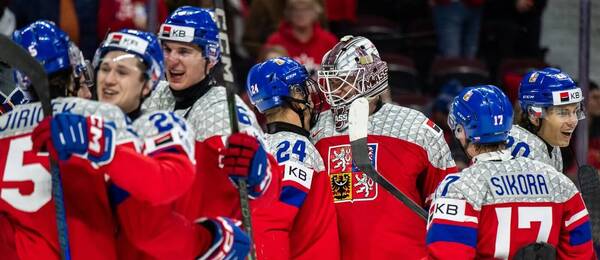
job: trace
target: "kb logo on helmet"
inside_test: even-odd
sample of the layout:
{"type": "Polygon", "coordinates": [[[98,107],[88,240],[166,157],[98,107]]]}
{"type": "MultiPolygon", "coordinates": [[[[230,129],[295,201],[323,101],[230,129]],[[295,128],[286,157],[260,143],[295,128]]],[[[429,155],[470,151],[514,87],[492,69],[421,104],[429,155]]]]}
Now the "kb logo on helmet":
{"type": "Polygon", "coordinates": [[[194,32],[195,34],[194,28],[182,26],[168,25],[162,25],[161,28],[159,35],[160,35],[160,38],[173,40],[186,42],[190,42],[193,40],[194,32]]]}
{"type": "Polygon", "coordinates": [[[574,103],[582,101],[583,97],[582,94],[581,89],[577,88],[565,91],[557,91],[552,93],[553,95],[553,104],[556,105],[567,104],[574,103]]]}

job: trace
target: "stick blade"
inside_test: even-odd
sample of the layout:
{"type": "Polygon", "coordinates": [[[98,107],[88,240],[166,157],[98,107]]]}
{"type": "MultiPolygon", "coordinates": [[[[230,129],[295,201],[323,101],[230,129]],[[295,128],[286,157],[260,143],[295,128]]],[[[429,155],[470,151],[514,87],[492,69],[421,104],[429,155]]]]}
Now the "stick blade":
{"type": "Polygon", "coordinates": [[[591,222],[592,228],[592,235],[595,243],[600,242],[600,178],[596,169],[588,165],[582,165],[578,170],[577,174],[580,186],[582,196],[588,210],[591,222]]]}
{"type": "Polygon", "coordinates": [[[348,119],[349,121],[349,134],[350,142],[363,138],[366,138],[368,133],[368,127],[369,105],[368,101],[365,97],[360,97],[352,102],[350,106],[348,119]]]}

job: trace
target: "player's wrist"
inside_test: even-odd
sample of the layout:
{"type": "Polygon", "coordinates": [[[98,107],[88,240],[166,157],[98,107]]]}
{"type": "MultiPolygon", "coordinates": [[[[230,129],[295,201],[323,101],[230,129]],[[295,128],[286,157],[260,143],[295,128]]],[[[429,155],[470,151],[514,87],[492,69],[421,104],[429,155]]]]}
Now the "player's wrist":
{"type": "Polygon", "coordinates": [[[213,235],[212,244],[205,253],[196,259],[222,259],[229,258],[236,259],[241,259],[245,258],[249,251],[249,238],[231,219],[220,217],[215,218],[202,218],[197,220],[196,223],[206,228],[213,235]]]}

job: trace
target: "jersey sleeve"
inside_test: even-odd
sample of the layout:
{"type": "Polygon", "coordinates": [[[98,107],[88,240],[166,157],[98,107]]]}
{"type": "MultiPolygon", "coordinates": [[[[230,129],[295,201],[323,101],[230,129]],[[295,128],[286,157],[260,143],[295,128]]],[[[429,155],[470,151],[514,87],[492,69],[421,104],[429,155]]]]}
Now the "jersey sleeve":
{"type": "Polygon", "coordinates": [[[459,175],[453,174],[447,176],[437,189],[435,198],[429,211],[430,216],[428,221],[426,243],[429,257],[433,259],[475,259],[478,231],[478,227],[480,212],[463,194],[456,186],[460,181],[459,175]]]}
{"type": "Polygon", "coordinates": [[[15,234],[14,227],[8,217],[4,214],[0,214],[0,253],[3,259],[11,260],[15,260],[19,259],[16,248],[15,234]]]}
{"type": "MultiPolygon", "coordinates": [[[[131,145],[119,145],[116,149],[115,157],[107,169],[108,174],[115,185],[124,190],[130,195],[154,205],[170,203],[175,200],[192,186],[195,175],[195,163],[193,141],[193,132],[188,124],[178,116],[171,112],[154,112],[145,115],[136,120],[132,125],[133,131],[137,133],[142,144],[140,152],[131,145]]],[[[115,202],[120,203],[124,198],[118,198],[115,202]]]]}
{"type": "Polygon", "coordinates": [[[313,181],[313,170],[295,161],[287,161],[277,165],[276,170],[282,172],[283,176],[276,172],[272,181],[271,185],[265,194],[253,201],[253,223],[255,226],[255,232],[254,236],[257,249],[257,254],[260,259],[291,259],[292,247],[296,245],[291,244],[290,236],[300,208],[303,207],[312,185],[313,181]]]}
{"type": "Polygon", "coordinates": [[[195,161],[194,134],[187,122],[172,112],[157,111],[143,115],[132,124],[132,130],[136,133],[141,144],[135,150],[133,146],[119,146],[116,155],[108,170],[111,180],[109,190],[111,201],[117,208],[119,222],[128,241],[138,250],[154,259],[193,259],[202,254],[212,243],[212,236],[204,227],[195,224],[189,219],[175,211],[170,203],[186,192],[192,185],[195,178],[195,161]]]}
{"type": "Polygon", "coordinates": [[[421,131],[425,133],[424,138],[429,140],[425,145],[428,158],[427,168],[423,180],[421,189],[422,193],[422,198],[426,206],[431,202],[433,193],[440,182],[449,174],[456,173],[457,169],[448,145],[443,137],[443,133],[439,127],[429,119],[425,117],[425,121],[421,127],[421,131]]]}
{"type": "MultiPolygon", "coordinates": [[[[202,151],[197,151],[202,154],[197,156],[198,160],[205,160],[201,157],[206,154],[218,157],[217,162],[198,162],[199,165],[206,164],[217,165],[217,172],[227,177],[226,173],[222,172],[223,166],[221,160],[223,157],[222,150],[226,146],[227,140],[231,133],[228,108],[224,88],[217,87],[213,87],[210,92],[205,95],[209,96],[204,100],[206,104],[193,108],[188,119],[189,123],[197,129],[203,129],[195,134],[196,147],[200,146],[202,151]]],[[[263,132],[258,124],[254,114],[243,101],[240,97],[236,96],[236,108],[239,130],[239,132],[254,136],[261,144],[263,148],[268,149],[263,132]]],[[[266,155],[270,158],[267,163],[267,174],[273,176],[272,171],[279,169],[273,156],[270,153],[266,155]]]]}
{"type": "Polygon", "coordinates": [[[306,198],[295,219],[293,227],[293,231],[290,236],[290,243],[293,247],[292,252],[292,257],[298,259],[340,259],[340,246],[338,230],[337,218],[328,176],[326,172],[315,172],[313,176],[311,189],[306,198]]]}
{"type": "MultiPolygon", "coordinates": [[[[589,216],[581,195],[577,192],[576,194],[564,203],[564,209],[563,220],[557,252],[559,259],[595,259],[592,241],[591,228],[589,216]]],[[[572,189],[575,189],[574,184],[572,189]]]]}
{"type": "MultiPolygon", "coordinates": [[[[133,247],[122,249],[122,251],[140,251],[153,259],[194,259],[205,252],[210,246],[212,242],[212,236],[208,230],[202,226],[194,223],[185,217],[173,211],[170,205],[164,205],[154,206],[142,201],[133,198],[126,201],[119,205],[117,209],[118,218],[122,234],[133,247]]],[[[132,252],[121,252],[120,255],[127,255],[132,252]]]]}

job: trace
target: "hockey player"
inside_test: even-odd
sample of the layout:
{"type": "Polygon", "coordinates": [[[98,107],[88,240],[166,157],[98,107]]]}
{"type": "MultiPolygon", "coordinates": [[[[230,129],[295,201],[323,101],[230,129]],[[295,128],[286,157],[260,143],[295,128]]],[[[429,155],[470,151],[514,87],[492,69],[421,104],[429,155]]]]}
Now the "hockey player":
{"type": "MultiPolygon", "coordinates": [[[[272,172],[280,169],[273,157],[266,153],[262,145],[255,136],[261,138],[262,133],[254,115],[239,97],[235,97],[240,133],[231,134],[225,88],[216,84],[212,74],[220,59],[219,32],[210,10],[195,7],[186,6],[176,9],[160,28],[159,36],[165,57],[167,84],[160,84],[144,104],[148,111],[161,110],[171,111],[187,120],[196,132],[195,147],[197,174],[193,187],[181,198],[176,201],[173,209],[191,222],[200,217],[210,217],[223,216],[237,219],[241,218],[239,194],[234,185],[239,178],[247,178],[249,195],[253,198],[263,195],[269,188],[272,172]]],[[[271,193],[275,193],[277,189],[273,189],[271,193]]]]}
{"type": "MultiPolygon", "coordinates": [[[[460,173],[448,175],[436,190],[430,213],[427,236],[427,243],[430,259],[513,259],[520,249],[532,243],[546,243],[556,248],[556,259],[595,259],[591,237],[591,229],[588,214],[582,199],[574,184],[565,176],[549,165],[523,157],[512,158],[509,151],[504,149],[512,124],[513,114],[510,102],[503,92],[494,86],[489,85],[467,88],[460,92],[451,105],[448,123],[468,156],[472,158],[473,164],[460,173]]],[[[547,259],[548,255],[541,255],[541,259],[547,259]]]]}
{"type": "MultiPolygon", "coordinates": [[[[285,167],[284,175],[272,180],[272,187],[280,186],[279,202],[276,206],[281,208],[273,218],[281,221],[273,221],[266,227],[267,231],[276,230],[284,230],[288,235],[274,241],[256,241],[258,248],[264,248],[265,258],[272,259],[339,259],[339,243],[337,223],[328,177],[324,170],[323,161],[316,149],[309,140],[309,130],[318,119],[321,103],[316,83],[301,64],[288,57],[281,57],[268,60],[253,66],[249,72],[246,88],[252,103],[260,112],[266,115],[267,129],[266,139],[269,146],[268,151],[275,155],[279,164],[285,167]],[[273,247],[282,249],[269,252],[273,247]],[[264,246],[258,243],[270,244],[264,246]]],[[[258,239],[261,226],[257,225],[255,234],[258,239]]]]}
{"type": "Polygon", "coordinates": [[[522,111],[521,122],[511,130],[507,145],[511,150],[513,156],[521,156],[531,158],[552,165],[559,171],[563,172],[563,163],[560,148],[568,146],[573,133],[579,121],[584,118],[582,103],[583,95],[580,89],[569,75],[554,68],[547,68],[527,73],[522,80],[519,89],[519,102],[522,111]]]}
{"type": "Polygon", "coordinates": [[[456,167],[450,155],[449,149],[443,138],[441,129],[421,113],[415,110],[390,104],[384,104],[379,96],[388,86],[387,64],[382,60],[375,46],[367,39],[363,37],[346,36],[324,56],[321,68],[318,72],[319,85],[332,109],[321,114],[316,125],[312,130],[312,140],[324,160],[325,168],[330,178],[338,218],[342,259],[418,259],[426,256],[425,239],[425,221],[359,170],[353,163],[347,128],[349,104],[358,97],[370,98],[369,113],[368,144],[372,164],[381,174],[415,202],[425,208],[429,205],[431,195],[440,181],[449,173],[456,172],[456,167]]]}
{"type": "MultiPolygon", "coordinates": [[[[0,211],[7,216],[12,228],[2,228],[5,237],[13,237],[13,247],[19,259],[60,259],[55,209],[51,191],[52,187],[47,153],[38,153],[34,150],[31,135],[33,129],[43,117],[40,102],[18,105],[11,111],[0,117],[0,159],[2,166],[0,173],[0,211]]],[[[103,176],[85,176],[61,167],[61,174],[63,181],[65,203],[69,208],[67,212],[67,223],[71,245],[71,256],[76,259],[116,259],[113,231],[115,227],[107,196],[103,176]]],[[[70,42],[68,36],[51,22],[38,21],[13,34],[13,40],[31,53],[43,66],[49,77],[51,98],[67,96],[71,80],[72,66],[69,61],[69,50],[70,42]]],[[[107,113],[107,117],[112,117],[123,124],[121,129],[125,129],[124,120],[121,113],[111,114],[107,108],[87,106],[87,101],[69,98],[56,99],[53,105],[54,112],[72,111],[88,115],[95,113],[107,113]]],[[[28,101],[36,101],[36,95],[30,92],[32,88],[24,88],[28,101]]],[[[125,131],[115,131],[115,135],[126,136],[125,131]]],[[[95,161],[101,163],[102,159],[95,161]]]]}
{"type": "MultiPolygon", "coordinates": [[[[191,225],[180,221],[180,216],[148,214],[158,212],[153,207],[169,207],[170,203],[187,191],[193,182],[195,170],[194,161],[193,132],[185,121],[171,112],[156,111],[149,113],[141,113],[140,107],[143,100],[157,84],[163,72],[163,59],[162,52],[157,37],[149,33],[132,30],[123,30],[108,35],[95,55],[94,64],[97,69],[98,97],[103,102],[115,104],[134,121],[131,128],[143,142],[143,146],[133,147],[136,143],[126,142],[105,144],[114,150],[114,155],[100,170],[111,178],[110,191],[112,206],[117,208],[118,218],[123,232],[120,237],[120,258],[132,258],[132,250],[123,246],[129,242],[141,249],[148,257],[161,259],[170,258],[192,259],[201,255],[210,248],[219,249],[219,253],[226,255],[235,253],[242,258],[247,250],[247,239],[244,233],[228,219],[218,218],[202,220],[201,226],[191,225]],[[156,220],[169,224],[169,230],[159,230],[151,226],[156,220]],[[149,246],[157,237],[161,240],[159,245],[149,246]],[[235,242],[230,244],[223,241],[235,242]]],[[[82,116],[70,113],[61,113],[52,120],[52,140],[61,160],[68,160],[67,163],[74,164],[74,160],[83,156],[82,150],[91,153],[89,146],[93,148],[94,138],[84,138],[94,134],[93,125],[82,116]],[[75,140],[71,143],[62,139],[75,140]]],[[[94,170],[88,167],[87,172],[93,174],[94,170]]],[[[89,164],[84,161],[78,164],[89,164]]]]}

